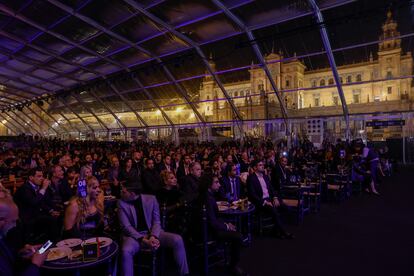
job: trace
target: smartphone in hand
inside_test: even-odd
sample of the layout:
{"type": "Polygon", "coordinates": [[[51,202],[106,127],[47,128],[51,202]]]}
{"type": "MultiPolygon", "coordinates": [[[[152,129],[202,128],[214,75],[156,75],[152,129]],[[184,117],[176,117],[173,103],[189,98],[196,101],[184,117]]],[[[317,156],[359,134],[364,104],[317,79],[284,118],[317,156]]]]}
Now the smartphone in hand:
{"type": "Polygon", "coordinates": [[[49,240],[44,244],[43,244],[41,248],[38,251],[39,254],[42,254],[50,248],[53,243],[49,240]]]}

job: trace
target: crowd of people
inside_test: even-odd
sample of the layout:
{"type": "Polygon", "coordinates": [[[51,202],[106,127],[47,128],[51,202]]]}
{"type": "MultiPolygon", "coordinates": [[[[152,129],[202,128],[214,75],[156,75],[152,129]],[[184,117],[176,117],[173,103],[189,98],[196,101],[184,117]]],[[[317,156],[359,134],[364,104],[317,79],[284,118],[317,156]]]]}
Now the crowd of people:
{"type": "Polygon", "coordinates": [[[267,214],[273,222],[272,236],[281,239],[293,239],[294,235],[288,232],[280,215],[284,205],[282,193],[283,186],[307,177],[317,177],[326,172],[349,171],[353,180],[362,183],[366,192],[378,195],[378,175],[389,174],[392,168],[386,150],[377,151],[364,145],[361,141],[329,143],[325,141],[320,149],[315,148],[311,142],[305,140],[295,147],[288,148],[285,142],[273,143],[269,140],[261,141],[228,141],[218,145],[212,142],[184,143],[177,145],[160,142],[131,142],[64,141],[55,139],[36,139],[18,147],[10,148],[3,146],[0,156],[0,179],[6,180],[23,178],[26,182],[15,190],[0,186],[0,275],[37,275],[48,253],[38,254],[38,247],[47,240],[55,242],[67,238],[86,238],[109,235],[121,243],[119,258],[123,275],[134,275],[134,256],[143,248],[156,250],[160,247],[171,248],[179,275],[189,275],[187,244],[203,235],[194,220],[200,219],[201,210],[205,208],[209,235],[216,240],[225,242],[230,245],[229,272],[234,275],[245,275],[238,265],[244,239],[240,229],[220,217],[217,201],[235,201],[246,198],[255,206],[255,212],[267,214]],[[107,216],[104,197],[109,195],[118,198],[116,218],[109,221],[107,216]],[[78,183],[81,179],[86,181],[86,193],[78,192],[78,183]],[[308,162],[317,163],[315,171],[309,170],[308,162]],[[166,221],[162,222],[163,211],[166,221]]]}

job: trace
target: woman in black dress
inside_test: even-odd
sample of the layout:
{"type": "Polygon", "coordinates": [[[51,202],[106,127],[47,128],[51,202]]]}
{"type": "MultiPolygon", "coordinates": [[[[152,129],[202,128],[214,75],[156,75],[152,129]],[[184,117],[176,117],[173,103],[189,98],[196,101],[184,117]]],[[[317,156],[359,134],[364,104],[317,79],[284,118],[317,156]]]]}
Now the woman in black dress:
{"type": "Polygon", "coordinates": [[[87,193],[86,197],[77,196],[71,200],[69,205],[66,210],[64,220],[64,238],[80,238],[85,239],[102,235],[104,228],[104,201],[103,194],[99,186],[99,182],[95,176],[91,176],[86,179],[87,189],[87,193]]]}
{"type": "Polygon", "coordinates": [[[186,223],[183,223],[184,217],[184,206],[183,195],[181,191],[179,191],[177,184],[177,179],[174,173],[170,171],[165,170],[161,172],[161,177],[163,186],[161,190],[156,195],[158,201],[160,205],[161,212],[166,212],[166,222],[165,228],[169,231],[181,234],[184,231],[183,226],[186,223]]]}

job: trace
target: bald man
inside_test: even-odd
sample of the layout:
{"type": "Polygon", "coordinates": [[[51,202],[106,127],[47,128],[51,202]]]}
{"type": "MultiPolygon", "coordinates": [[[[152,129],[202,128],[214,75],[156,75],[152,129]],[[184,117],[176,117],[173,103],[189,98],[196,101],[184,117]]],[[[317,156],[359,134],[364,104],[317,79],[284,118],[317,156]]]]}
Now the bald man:
{"type": "Polygon", "coordinates": [[[37,251],[41,245],[35,246],[27,245],[19,251],[19,255],[26,259],[30,260],[31,264],[22,271],[16,271],[16,256],[4,240],[8,231],[15,227],[18,219],[18,209],[15,203],[10,198],[0,198],[0,275],[5,276],[10,276],[18,274],[21,275],[33,276],[40,275],[39,268],[44,262],[47,256],[48,252],[41,254],[37,253],[37,251]]]}

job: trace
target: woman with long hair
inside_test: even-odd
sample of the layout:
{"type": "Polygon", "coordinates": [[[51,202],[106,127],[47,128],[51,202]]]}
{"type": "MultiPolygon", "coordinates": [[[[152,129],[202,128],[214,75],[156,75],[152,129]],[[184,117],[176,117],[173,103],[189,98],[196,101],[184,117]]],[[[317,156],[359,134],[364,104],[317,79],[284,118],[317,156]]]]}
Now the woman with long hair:
{"type": "Polygon", "coordinates": [[[86,180],[87,192],[87,196],[85,197],[76,196],[71,200],[69,205],[66,210],[64,220],[64,238],[81,238],[85,239],[91,237],[102,235],[104,227],[104,201],[103,194],[99,186],[99,182],[95,176],[89,176],[86,180]]]}
{"type": "Polygon", "coordinates": [[[166,226],[169,231],[176,233],[182,234],[186,231],[185,227],[186,223],[185,222],[184,211],[183,204],[184,206],[183,194],[178,188],[176,175],[171,171],[165,170],[161,172],[162,186],[161,190],[159,190],[156,196],[159,203],[162,211],[166,210],[166,226]]]}
{"type": "Polygon", "coordinates": [[[140,173],[137,169],[137,168],[133,166],[133,160],[130,158],[126,158],[124,164],[121,168],[119,174],[118,179],[121,183],[122,184],[129,187],[135,187],[142,190],[141,174],[140,173]]]}

